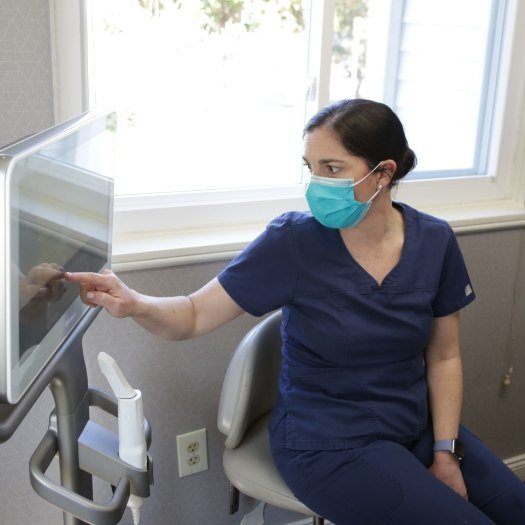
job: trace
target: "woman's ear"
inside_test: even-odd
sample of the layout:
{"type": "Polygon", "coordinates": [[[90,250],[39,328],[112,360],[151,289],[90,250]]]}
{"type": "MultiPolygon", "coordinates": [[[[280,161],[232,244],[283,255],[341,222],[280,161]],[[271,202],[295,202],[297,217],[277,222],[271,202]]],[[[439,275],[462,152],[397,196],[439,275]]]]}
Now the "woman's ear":
{"type": "Polygon", "coordinates": [[[395,161],[391,159],[387,159],[381,164],[380,169],[381,173],[385,173],[388,177],[389,180],[386,182],[388,183],[395,173],[397,168],[395,161]]]}

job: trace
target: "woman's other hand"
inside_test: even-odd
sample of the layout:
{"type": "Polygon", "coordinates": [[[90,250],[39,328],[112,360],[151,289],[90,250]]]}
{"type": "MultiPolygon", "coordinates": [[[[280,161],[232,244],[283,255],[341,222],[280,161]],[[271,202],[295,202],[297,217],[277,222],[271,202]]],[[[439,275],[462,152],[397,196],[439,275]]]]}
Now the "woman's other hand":
{"type": "MultiPolygon", "coordinates": [[[[468,496],[466,486],[459,465],[458,460],[450,456],[450,458],[444,456],[443,458],[435,459],[429,469],[432,474],[458,493],[462,497],[468,501],[468,496]]],[[[440,452],[439,454],[444,454],[444,452],[440,452]]]]}
{"type": "Polygon", "coordinates": [[[110,270],[106,268],[99,273],[87,272],[66,272],[65,277],[68,281],[79,284],[80,288],[80,295],[83,302],[87,305],[91,307],[103,306],[109,314],[115,317],[120,318],[137,315],[139,304],[139,294],[134,290],[128,287],[110,270]]]}

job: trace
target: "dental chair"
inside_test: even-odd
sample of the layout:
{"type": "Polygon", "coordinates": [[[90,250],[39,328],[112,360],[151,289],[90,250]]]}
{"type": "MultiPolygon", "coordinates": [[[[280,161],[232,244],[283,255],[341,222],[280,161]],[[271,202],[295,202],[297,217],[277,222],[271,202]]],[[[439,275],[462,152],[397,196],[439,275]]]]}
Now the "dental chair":
{"type": "Polygon", "coordinates": [[[268,504],[300,513],[313,517],[312,525],[324,525],[324,520],[297,499],[285,483],[276,468],[271,453],[267,426],[276,398],[281,360],[281,338],[280,329],[283,312],[279,309],[254,326],[243,338],[237,346],[229,364],[222,387],[218,413],[218,428],[226,437],[223,458],[223,466],[230,483],[230,503],[229,514],[237,513],[239,506],[239,492],[268,504]]]}

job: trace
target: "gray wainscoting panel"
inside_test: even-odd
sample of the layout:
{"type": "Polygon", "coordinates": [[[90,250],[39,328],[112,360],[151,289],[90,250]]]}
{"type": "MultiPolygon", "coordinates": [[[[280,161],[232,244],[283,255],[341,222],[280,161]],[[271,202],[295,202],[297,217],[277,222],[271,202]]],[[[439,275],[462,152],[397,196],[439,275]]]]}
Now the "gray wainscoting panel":
{"type": "Polygon", "coordinates": [[[49,0],[0,0],[0,146],[22,137],[50,127],[54,124],[54,110],[49,6],[49,0]]]}

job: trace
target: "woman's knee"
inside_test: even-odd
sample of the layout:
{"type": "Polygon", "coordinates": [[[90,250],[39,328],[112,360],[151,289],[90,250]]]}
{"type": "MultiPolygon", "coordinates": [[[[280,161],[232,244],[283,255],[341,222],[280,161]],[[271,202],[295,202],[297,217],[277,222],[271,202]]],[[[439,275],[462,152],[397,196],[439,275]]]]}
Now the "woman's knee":
{"type": "MultiPolygon", "coordinates": [[[[504,491],[516,494],[519,501],[525,499],[525,486],[518,477],[483,441],[464,425],[460,425],[459,436],[465,445],[465,456],[460,465],[467,490],[469,499],[480,508],[496,496],[504,491]]],[[[525,512],[523,512],[522,521],[525,525],[525,512]]]]}
{"type": "Polygon", "coordinates": [[[499,525],[523,525],[525,522],[525,485],[519,480],[504,488],[485,502],[479,506],[481,511],[495,521],[499,525]]]}

